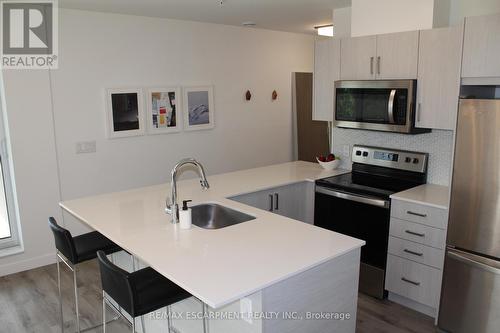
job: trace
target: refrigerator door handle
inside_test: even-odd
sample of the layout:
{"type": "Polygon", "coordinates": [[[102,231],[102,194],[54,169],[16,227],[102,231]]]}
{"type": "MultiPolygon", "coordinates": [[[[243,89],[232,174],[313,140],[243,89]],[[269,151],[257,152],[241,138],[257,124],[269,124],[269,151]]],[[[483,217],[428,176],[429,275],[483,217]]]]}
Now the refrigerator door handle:
{"type": "Polygon", "coordinates": [[[459,261],[463,262],[469,265],[492,273],[496,275],[500,275],[500,268],[498,264],[495,265],[494,261],[487,259],[483,259],[479,256],[473,255],[460,251],[452,249],[448,249],[447,256],[459,261]]]}

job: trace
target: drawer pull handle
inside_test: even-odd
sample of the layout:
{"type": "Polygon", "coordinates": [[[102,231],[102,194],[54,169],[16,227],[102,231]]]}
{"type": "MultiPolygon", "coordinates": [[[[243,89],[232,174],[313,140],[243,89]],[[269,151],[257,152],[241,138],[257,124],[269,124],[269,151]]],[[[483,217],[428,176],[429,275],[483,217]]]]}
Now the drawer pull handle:
{"type": "Polygon", "coordinates": [[[413,281],[408,279],[404,277],[402,277],[401,280],[408,283],[415,285],[415,286],[419,286],[420,284],[420,282],[413,281]]]}
{"type": "Polygon", "coordinates": [[[417,236],[421,237],[425,237],[425,234],[423,233],[419,233],[408,230],[405,230],[406,233],[417,236]]]}
{"type": "Polygon", "coordinates": [[[423,217],[423,218],[427,217],[427,214],[423,214],[410,211],[407,211],[407,214],[416,216],[423,217]]]}
{"type": "Polygon", "coordinates": [[[403,251],[410,254],[418,256],[423,256],[423,253],[416,252],[406,249],[403,250],[403,251]]]}

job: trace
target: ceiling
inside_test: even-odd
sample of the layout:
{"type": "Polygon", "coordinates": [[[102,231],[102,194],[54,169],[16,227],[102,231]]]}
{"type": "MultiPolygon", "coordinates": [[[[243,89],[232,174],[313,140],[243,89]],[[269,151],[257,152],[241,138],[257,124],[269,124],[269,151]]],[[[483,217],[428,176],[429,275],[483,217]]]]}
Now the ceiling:
{"type": "Polygon", "coordinates": [[[314,33],[314,26],[324,24],[331,24],[332,16],[332,9],[350,6],[351,0],[59,0],[59,6],[65,8],[79,9],[115,13],[136,15],[215,23],[241,26],[243,22],[251,21],[256,23],[258,28],[303,33],[314,33]]]}

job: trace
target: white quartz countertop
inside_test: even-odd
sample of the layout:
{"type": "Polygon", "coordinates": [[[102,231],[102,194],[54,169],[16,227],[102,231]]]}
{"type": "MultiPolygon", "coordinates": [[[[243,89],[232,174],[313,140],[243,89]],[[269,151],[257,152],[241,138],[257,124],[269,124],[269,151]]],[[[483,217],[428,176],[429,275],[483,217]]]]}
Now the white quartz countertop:
{"type": "Polygon", "coordinates": [[[201,190],[198,179],[178,181],[178,200],[193,199],[192,205],[211,201],[257,217],[250,221],[215,230],[206,230],[193,225],[192,229],[184,230],[170,223],[170,216],[164,212],[166,197],[170,195],[170,184],[164,184],[61,202],[61,207],[80,220],[109,238],[214,309],[220,307],[308,269],[365,245],[363,241],[226,199],[231,196],[303,181],[309,181],[349,172],[345,170],[324,171],[318,164],[299,161],[216,175],[209,176],[210,190],[201,190]]]}
{"type": "Polygon", "coordinates": [[[449,187],[440,185],[430,184],[425,184],[400,192],[396,193],[390,196],[392,200],[393,199],[411,202],[425,205],[443,209],[448,209],[449,203],[449,187]]]}

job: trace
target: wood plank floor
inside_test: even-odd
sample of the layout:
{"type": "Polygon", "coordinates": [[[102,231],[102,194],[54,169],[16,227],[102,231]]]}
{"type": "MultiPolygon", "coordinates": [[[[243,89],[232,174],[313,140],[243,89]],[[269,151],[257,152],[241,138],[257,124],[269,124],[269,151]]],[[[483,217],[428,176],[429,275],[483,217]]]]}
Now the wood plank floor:
{"type": "MultiPolygon", "coordinates": [[[[60,332],[59,323],[59,309],[57,293],[57,273],[55,264],[3,277],[0,277],[0,332],[25,332],[56,333],[60,332]]],[[[387,300],[382,301],[360,294],[358,303],[357,326],[357,333],[427,333],[436,332],[432,318],[409,309],[387,300]]],[[[101,289],[96,261],[92,261],[80,265],[80,270],[78,275],[81,321],[82,329],[101,322],[101,289]]],[[[74,299],[72,285],[72,274],[66,269],[62,269],[63,309],[65,320],[65,331],[74,333],[75,329],[74,299]]],[[[107,333],[130,332],[130,326],[122,319],[107,325],[107,333]]],[[[110,319],[113,314],[110,309],[107,315],[110,319]]],[[[99,327],[91,332],[103,332],[99,327]]]]}
{"type": "Polygon", "coordinates": [[[434,318],[425,315],[388,300],[379,300],[363,294],[360,294],[358,298],[357,327],[356,333],[430,333],[437,332],[434,322],[434,318]]]}

